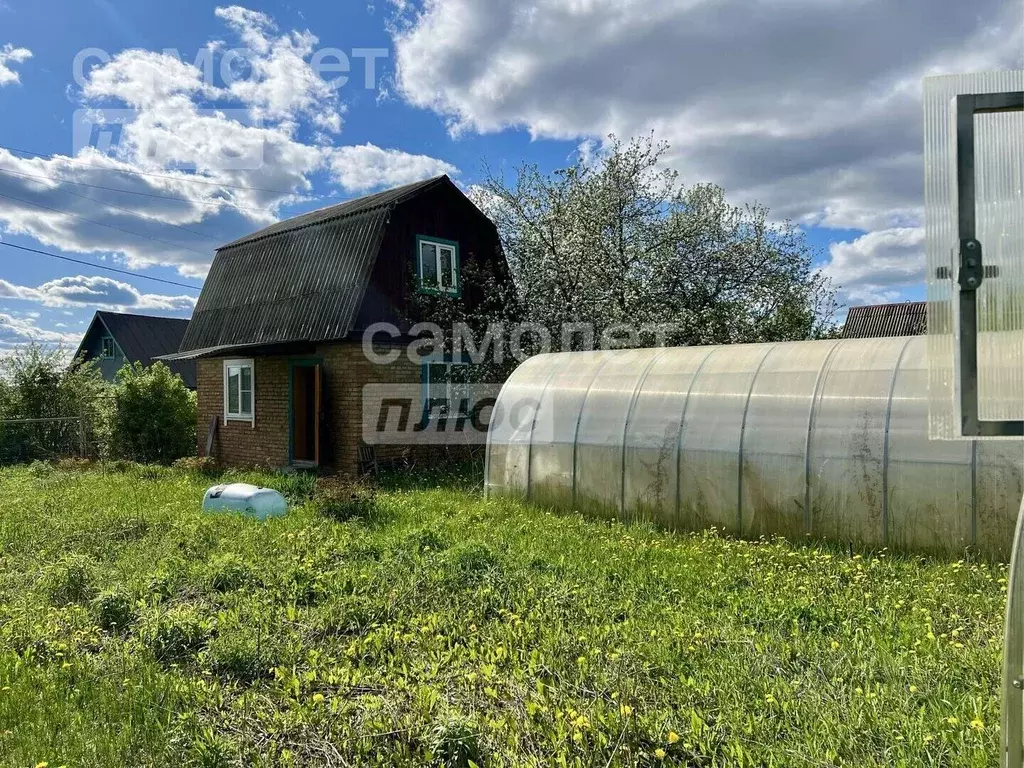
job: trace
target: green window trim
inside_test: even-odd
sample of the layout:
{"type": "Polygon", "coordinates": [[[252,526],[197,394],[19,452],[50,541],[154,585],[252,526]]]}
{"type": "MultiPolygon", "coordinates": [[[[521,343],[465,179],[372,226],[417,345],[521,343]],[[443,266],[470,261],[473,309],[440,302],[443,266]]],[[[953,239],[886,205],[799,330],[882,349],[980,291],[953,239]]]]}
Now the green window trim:
{"type": "Polygon", "coordinates": [[[464,354],[459,360],[455,360],[449,355],[438,355],[425,358],[421,363],[421,397],[424,414],[431,418],[437,418],[439,414],[435,410],[434,405],[443,400],[447,405],[443,408],[444,417],[469,417],[457,408],[453,414],[451,405],[454,401],[460,403],[464,396],[472,403],[471,361],[464,354]],[[443,382],[431,382],[430,370],[432,366],[444,367],[446,371],[443,382]],[[452,372],[455,368],[461,369],[465,372],[463,377],[453,377],[452,372]],[[443,388],[444,398],[433,398],[438,386],[443,388]]]}
{"type": "Polygon", "coordinates": [[[441,238],[423,235],[417,235],[415,256],[418,291],[423,294],[432,295],[447,295],[461,299],[462,291],[460,251],[458,242],[441,238]],[[452,261],[452,277],[453,285],[448,288],[443,288],[439,285],[425,285],[423,277],[423,244],[433,245],[437,246],[436,267],[439,277],[441,270],[441,249],[449,249],[453,252],[452,261]]]}

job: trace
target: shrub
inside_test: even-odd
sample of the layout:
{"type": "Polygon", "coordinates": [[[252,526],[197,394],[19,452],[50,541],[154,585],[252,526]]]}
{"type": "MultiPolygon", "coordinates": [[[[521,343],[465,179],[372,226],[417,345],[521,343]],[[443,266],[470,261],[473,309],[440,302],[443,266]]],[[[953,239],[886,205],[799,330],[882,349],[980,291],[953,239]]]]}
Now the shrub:
{"type": "Polygon", "coordinates": [[[92,602],[93,612],[98,626],[109,632],[122,632],[136,620],[136,609],[135,602],[129,594],[121,591],[106,591],[99,594],[92,602]]]}
{"type": "Polygon", "coordinates": [[[157,601],[170,597],[178,592],[186,582],[186,575],[187,567],[182,560],[176,558],[163,561],[150,577],[146,586],[146,593],[157,601]]]}
{"type": "Polygon", "coordinates": [[[58,606],[71,603],[86,603],[96,595],[96,589],[94,585],[94,567],[92,561],[85,557],[75,555],[68,557],[51,568],[45,577],[46,590],[51,602],[58,606]]]}
{"type": "Polygon", "coordinates": [[[146,630],[145,639],[157,660],[166,663],[179,663],[187,660],[204,647],[209,635],[209,628],[191,608],[179,607],[161,614],[146,630]]]}
{"type": "Polygon", "coordinates": [[[373,487],[364,481],[357,481],[336,477],[329,477],[318,480],[314,494],[313,503],[318,513],[333,520],[346,521],[357,519],[369,520],[375,517],[377,513],[376,495],[373,487]]]}
{"type": "Polygon", "coordinates": [[[366,597],[348,596],[333,601],[316,614],[312,629],[319,637],[342,636],[361,632],[375,622],[385,618],[382,611],[378,613],[372,600],[366,597]]]}
{"type": "Polygon", "coordinates": [[[92,458],[69,456],[58,459],[55,464],[56,469],[66,472],[82,472],[91,469],[94,465],[92,458]]]}
{"type": "Polygon", "coordinates": [[[58,347],[50,349],[32,343],[14,348],[11,354],[0,357],[0,419],[46,419],[78,417],[84,421],[52,421],[4,424],[0,430],[0,464],[22,462],[81,454],[83,437],[88,451],[95,447],[101,424],[101,397],[106,385],[94,364],[67,365],[66,351],[58,347]]]}
{"type": "Polygon", "coordinates": [[[421,554],[428,552],[439,552],[445,550],[448,546],[446,541],[435,530],[428,528],[424,528],[413,532],[408,536],[407,540],[412,547],[416,551],[421,554]]]}
{"type": "Polygon", "coordinates": [[[158,362],[147,368],[138,363],[125,365],[118,373],[113,389],[112,405],[109,416],[110,455],[140,462],[169,464],[175,460],[194,453],[196,446],[196,402],[194,394],[187,389],[181,379],[162,363],[158,362]]]}

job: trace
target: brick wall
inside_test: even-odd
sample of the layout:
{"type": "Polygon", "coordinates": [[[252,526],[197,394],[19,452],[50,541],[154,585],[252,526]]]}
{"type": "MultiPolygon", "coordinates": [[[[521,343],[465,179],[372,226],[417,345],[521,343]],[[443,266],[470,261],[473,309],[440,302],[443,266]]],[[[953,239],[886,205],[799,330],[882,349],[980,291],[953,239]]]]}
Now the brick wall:
{"type": "Polygon", "coordinates": [[[288,361],[286,357],[256,357],[254,361],[254,398],[255,422],[224,421],[223,380],[223,359],[218,358],[198,361],[197,370],[198,420],[197,433],[199,455],[204,455],[208,431],[212,418],[218,417],[218,425],[212,455],[228,466],[248,467],[253,466],[279,468],[289,464],[288,361]]]}
{"type": "MultiPolygon", "coordinates": [[[[223,359],[201,360],[198,365],[198,431],[199,453],[203,455],[210,421],[214,417],[220,417],[212,454],[227,466],[266,466],[278,468],[289,464],[289,357],[277,357],[258,357],[254,359],[255,409],[255,425],[245,422],[223,422],[223,359]]],[[[328,468],[350,473],[358,470],[358,450],[362,440],[362,390],[366,384],[420,384],[422,369],[404,354],[392,365],[378,365],[366,358],[359,343],[320,344],[313,356],[321,358],[323,375],[323,404],[326,422],[321,437],[322,462],[328,468]]],[[[379,461],[396,460],[416,453],[422,457],[425,451],[402,445],[378,445],[375,452],[379,461]]]]}
{"type": "MultiPolygon", "coordinates": [[[[358,468],[358,448],[362,441],[363,419],[362,389],[369,384],[420,384],[422,370],[404,354],[393,364],[379,365],[366,358],[360,343],[321,345],[316,354],[323,359],[325,405],[331,436],[331,448],[334,467],[341,472],[355,472],[358,468]]],[[[379,461],[384,461],[402,458],[408,454],[408,446],[396,445],[378,445],[375,450],[379,461]]]]}

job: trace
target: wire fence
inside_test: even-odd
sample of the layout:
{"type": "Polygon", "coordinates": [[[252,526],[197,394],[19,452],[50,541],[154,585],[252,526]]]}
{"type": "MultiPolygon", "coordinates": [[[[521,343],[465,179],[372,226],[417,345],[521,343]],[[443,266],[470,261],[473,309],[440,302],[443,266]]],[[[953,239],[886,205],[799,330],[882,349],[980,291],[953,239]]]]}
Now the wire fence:
{"type": "Polygon", "coordinates": [[[88,419],[82,416],[61,416],[44,418],[0,419],[0,466],[40,460],[44,461],[71,457],[84,458],[95,457],[96,441],[88,419]]]}

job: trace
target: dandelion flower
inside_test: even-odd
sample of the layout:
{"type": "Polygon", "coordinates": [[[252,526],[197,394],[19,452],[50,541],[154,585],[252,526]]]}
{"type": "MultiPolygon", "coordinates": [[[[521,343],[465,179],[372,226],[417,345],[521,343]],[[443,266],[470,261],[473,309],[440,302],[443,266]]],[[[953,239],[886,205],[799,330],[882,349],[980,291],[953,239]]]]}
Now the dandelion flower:
{"type": "Polygon", "coordinates": [[[667,754],[665,750],[661,748],[657,748],[654,753],[656,757],[660,760],[664,759],[667,754]]]}
{"type": "Polygon", "coordinates": [[[978,718],[974,718],[970,723],[970,727],[974,730],[981,731],[979,730],[984,730],[985,726],[984,722],[978,718]]]}
{"type": "Polygon", "coordinates": [[[670,731],[667,738],[670,744],[675,744],[680,740],[680,736],[674,731],[670,731]]]}

